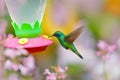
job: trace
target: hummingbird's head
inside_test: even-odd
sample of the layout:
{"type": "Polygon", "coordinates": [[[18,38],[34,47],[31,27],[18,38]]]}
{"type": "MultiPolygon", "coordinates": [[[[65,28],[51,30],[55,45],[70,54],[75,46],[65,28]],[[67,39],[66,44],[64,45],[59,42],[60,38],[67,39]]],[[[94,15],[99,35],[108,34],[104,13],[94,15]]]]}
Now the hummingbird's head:
{"type": "Polygon", "coordinates": [[[64,34],[62,32],[58,31],[57,31],[51,36],[60,37],[64,34]]]}

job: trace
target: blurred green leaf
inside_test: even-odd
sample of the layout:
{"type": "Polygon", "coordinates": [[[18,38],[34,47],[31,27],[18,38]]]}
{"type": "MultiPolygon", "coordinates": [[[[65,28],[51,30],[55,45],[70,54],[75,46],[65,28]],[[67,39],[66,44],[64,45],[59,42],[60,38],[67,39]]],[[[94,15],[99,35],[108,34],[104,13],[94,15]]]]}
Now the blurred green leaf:
{"type": "Polygon", "coordinates": [[[68,67],[68,78],[70,78],[72,80],[79,80],[77,79],[81,80],[84,80],[85,70],[84,66],[79,64],[69,64],[68,67]]]}

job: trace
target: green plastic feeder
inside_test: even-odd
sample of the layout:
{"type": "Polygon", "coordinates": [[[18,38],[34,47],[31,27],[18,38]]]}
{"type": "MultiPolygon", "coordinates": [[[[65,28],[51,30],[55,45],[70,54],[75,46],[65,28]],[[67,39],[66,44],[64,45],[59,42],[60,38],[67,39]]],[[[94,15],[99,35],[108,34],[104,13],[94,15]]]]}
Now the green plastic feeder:
{"type": "Polygon", "coordinates": [[[15,31],[16,36],[20,38],[34,38],[40,36],[40,35],[42,31],[42,20],[44,13],[44,12],[46,5],[47,1],[45,0],[5,0],[5,2],[7,6],[7,8],[9,12],[10,16],[12,20],[12,24],[15,31]]]}
{"type": "Polygon", "coordinates": [[[12,24],[15,31],[16,36],[22,38],[32,38],[37,37],[41,34],[42,30],[42,23],[40,23],[37,21],[36,21],[33,26],[33,28],[31,24],[27,23],[23,23],[20,28],[19,25],[17,23],[13,22],[12,24]]]}

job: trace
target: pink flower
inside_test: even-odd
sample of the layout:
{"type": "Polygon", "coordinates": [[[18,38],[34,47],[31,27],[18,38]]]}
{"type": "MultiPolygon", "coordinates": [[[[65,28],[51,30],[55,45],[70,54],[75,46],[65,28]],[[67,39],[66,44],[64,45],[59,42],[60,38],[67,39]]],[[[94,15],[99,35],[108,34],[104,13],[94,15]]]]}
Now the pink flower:
{"type": "Polygon", "coordinates": [[[29,54],[28,51],[22,48],[18,49],[21,54],[24,55],[28,55],[29,54]]]}
{"type": "Polygon", "coordinates": [[[23,63],[18,65],[20,66],[18,66],[21,73],[21,74],[25,76],[30,74],[32,70],[33,71],[35,68],[35,64],[34,57],[31,55],[28,56],[23,58],[22,58],[21,62],[23,63]]]}
{"type": "Polygon", "coordinates": [[[56,80],[56,73],[52,73],[46,77],[46,80],[56,80]]]}
{"type": "Polygon", "coordinates": [[[22,65],[19,65],[19,68],[21,72],[21,74],[25,76],[29,74],[29,69],[26,67],[22,65]]]}
{"type": "Polygon", "coordinates": [[[109,59],[110,53],[114,52],[117,48],[117,45],[113,44],[109,44],[104,41],[100,40],[98,43],[98,45],[97,45],[99,49],[96,53],[97,56],[103,56],[101,57],[105,60],[109,59]]]}
{"type": "Polygon", "coordinates": [[[101,56],[102,54],[102,52],[101,51],[97,51],[96,54],[97,56],[101,56]]]}
{"type": "Polygon", "coordinates": [[[19,69],[19,68],[18,64],[14,63],[13,63],[12,67],[14,71],[18,71],[19,69]]]}
{"type": "Polygon", "coordinates": [[[11,62],[13,61],[7,60],[5,63],[5,69],[9,70],[18,71],[19,69],[18,64],[11,62]]]}
{"type": "Polygon", "coordinates": [[[59,68],[59,72],[58,79],[65,79],[66,78],[66,74],[65,73],[68,69],[68,67],[63,68],[59,67],[57,68],[59,68]]]}
{"type": "Polygon", "coordinates": [[[35,64],[34,57],[30,55],[29,56],[23,59],[23,65],[29,69],[29,70],[33,70],[35,68],[35,64]]]}
{"type": "Polygon", "coordinates": [[[60,73],[58,77],[58,79],[65,79],[66,78],[66,74],[64,73],[60,73]]]}
{"type": "Polygon", "coordinates": [[[58,68],[60,73],[66,72],[68,69],[68,67],[63,68],[59,67],[58,68]]]}
{"type": "Polygon", "coordinates": [[[32,74],[32,72],[35,68],[35,63],[34,58],[31,54],[30,56],[27,51],[23,49],[11,49],[7,48],[5,51],[5,53],[4,53],[7,58],[5,64],[5,69],[14,71],[15,72],[21,71],[20,72],[21,74],[25,76],[27,76],[31,74],[32,74]]]}
{"type": "Polygon", "coordinates": [[[5,61],[5,69],[10,70],[14,69],[12,68],[13,66],[13,64],[10,60],[6,60],[8,61],[5,61]]]}
{"type": "Polygon", "coordinates": [[[44,74],[43,72],[44,75],[48,74],[48,75],[52,73],[48,70],[50,69],[45,69],[44,74]]]}
{"type": "Polygon", "coordinates": [[[6,57],[12,58],[11,59],[16,57],[16,51],[13,49],[9,49],[8,47],[5,51],[5,53],[4,53],[6,57]]]}
{"type": "Polygon", "coordinates": [[[6,57],[8,57],[12,59],[17,57],[18,56],[24,55],[28,55],[28,52],[24,49],[12,49],[8,48],[4,51],[6,52],[4,53],[6,57]]]}
{"type": "Polygon", "coordinates": [[[116,50],[117,46],[114,44],[109,46],[108,47],[108,52],[112,52],[116,50]]]}
{"type": "Polygon", "coordinates": [[[100,40],[97,45],[99,49],[103,50],[106,49],[107,49],[108,45],[105,41],[100,40]]]}
{"type": "Polygon", "coordinates": [[[59,67],[53,67],[52,65],[52,69],[53,68],[55,72],[50,72],[49,69],[45,69],[44,73],[42,74],[47,75],[46,78],[46,80],[56,80],[56,78],[61,79],[65,79],[66,77],[66,72],[68,69],[68,67],[63,68],[59,67]]]}

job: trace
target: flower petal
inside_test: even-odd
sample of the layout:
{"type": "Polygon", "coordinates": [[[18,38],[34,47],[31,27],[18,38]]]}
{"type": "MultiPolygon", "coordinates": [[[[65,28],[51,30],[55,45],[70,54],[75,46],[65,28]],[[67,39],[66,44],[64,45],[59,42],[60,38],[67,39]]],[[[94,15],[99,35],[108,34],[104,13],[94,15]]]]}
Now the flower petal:
{"type": "Polygon", "coordinates": [[[97,45],[99,49],[104,50],[106,49],[108,45],[107,44],[107,43],[101,40],[100,40],[97,45]]]}

